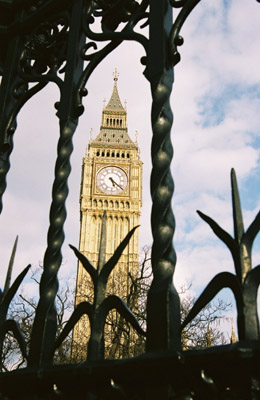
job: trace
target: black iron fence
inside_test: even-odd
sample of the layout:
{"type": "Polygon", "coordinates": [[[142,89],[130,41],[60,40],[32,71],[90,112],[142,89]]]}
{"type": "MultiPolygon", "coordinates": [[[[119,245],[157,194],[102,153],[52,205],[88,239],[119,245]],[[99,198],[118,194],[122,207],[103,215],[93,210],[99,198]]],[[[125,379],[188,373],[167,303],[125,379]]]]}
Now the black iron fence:
{"type": "Polygon", "coordinates": [[[63,398],[136,399],[146,398],[189,399],[258,399],[260,389],[259,346],[259,325],[257,313],[257,293],[260,280],[260,265],[252,269],[251,260],[252,244],[260,228],[260,213],[245,232],[244,228],[235,173],[231,171],[234,239],[209,217],[199,212],[201,217],[230,250],[234,261],[235,273],[223,272],[214,277],[197,301],[181,327],[179,297],[172,283],[176,259],[173,243],[175,223],[171,205],[173,183],[170,167],[173,152],[170,137],[172,118],[169,100],[173,82],[173,68],[180,60],[178,48],[183,42],[180,33],[183,23],[200,0],[70,0],[0,0],[0,64],[2,76],[0,99],[0,151],[0,181],[1,199],[6,187],[6,176],[10,167],[9,158],[12,152],[17,115],[25,103],[50,82],[54,82],[60,90],[60,99],[56,106],[60,129],[48,234],[48,240],[40,286],[40,295],[27,354],[28,345],[17,322],[7,319],[8,307],[27,271],[28,266],[11,286],[7,284],[1,297],[0,312],[0,351],[7,332],[11,332],[17,340],[24,357],[28,360],[26,368],[0,373],[0,398],[9,399],[63,398]],[[65,203],[68,193],[67,179],[70,173],[70,156],[72,152],[72,138],[83,110],[82,98],[87,95],[86,87],[91,73],[103,59],[124,41],[137,41],[144,47],[145,55],[142,59],[152,92],[152,155],[151,194],[153,202],[151,216],[153,238],[152,257],[153,280],[148,294],[147,309],[147,331],[143,332],[132,313],[120,298],[115,295],[105,298],[103,294],[109,276],[133,233],[129,233],[108,262],[104,264],[103,233],[99,256],[99,270],[95,269],[86,258],[74,248],[74,252],[90,275],[96,291],[93,304],[86,303],[78,305],[61,334],[57,338],[55,299],[58,287],[57,275],[61,262],[61,249],[64,239],[63,227],[66,217],[65,203]],[[224,286],[230,288],[234,294],[237,307],[239,341],[234,344],[201,350],[181,351],[181,331],[224,286]],[[106,314],[112,309],[116,309],[141,333],[146,334],[146,353],[133,359],[103,360],[103,333],[106,314]],[[92,327],[89,345],[89,359],[80,364],[53,366],[53,353],[83,314],[88,314],[92,327]],[[149,39],[134,28],[141,23],[145,26],[149,25],[149,39]],[[102,32],[96,33],[90,28],[95,19],[101,20],[102,32]],[[176,20],[172,21],[172,8],[181,9],[176,20]],[[97,48],[96,42],[104,42],[102,49],[97,48]]]}

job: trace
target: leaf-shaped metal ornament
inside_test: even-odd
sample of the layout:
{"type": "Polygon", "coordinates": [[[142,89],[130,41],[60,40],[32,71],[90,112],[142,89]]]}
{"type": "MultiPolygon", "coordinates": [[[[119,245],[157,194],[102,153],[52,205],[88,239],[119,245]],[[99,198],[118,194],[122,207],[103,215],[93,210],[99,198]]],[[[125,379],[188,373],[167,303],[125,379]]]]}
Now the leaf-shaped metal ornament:
{"type": "Polygon", "coordinates": [[[21,283],[28,271],[31,266],[32,265],[28,265],[18,276],[3,298],[2,302],[0,306],[0,324],[6,317],[7,312],[11,301],[15,295],[21,283]]]}
{"type": "Polygon", "coordinates": [[[81,302],[74,310],[59,336],[56,340],[54,348],[52,354],[53,354],[55,350],[59,347],[66,338],[83,315],[87,315],[89,318],[90,324],[91,324],[93,313],[93,305],[88,302],[81,302]]]}
{"type": "Polygon", "coordinates": [[[125,248],[128,244],[131,238],[135,231],[139,226],[136,226],[130,231],[119,245],[110,259],[107,261],[102,270],[101,275],[103,279],[107,280],[110,274],[116,265],[123,252],[125,248]]]}
{"type": "Polygon", "coordinates": [[[234,239],[225,231],[212,219],[199,211],[197,212],[203,220],[208,223],[214,232],[227,246],[232,254],[236,273],[236,277],[226,272],[218,275],[213,279],[194,305],[194,306],[182,326],[186,326],[209,301],[214,297],[213,293],[217,294],[223,287],[230,287],[234,294],[237,303],[238,319],[238,327],[239,339],[259,340],[260,336],[259,324],[257,312],[257,293],[260,282],[260,271],[259,266],[252,270],[252,264],[251,253],[253,242],[260,229],[260,211],[245,233],[238,188],[235,171],[233,168],[231,174],[232,200],[234,232],[234,239]],[[213,284],[216,286],[214,289],[213,284]]]}
{"type": "Polygon", "coordinates": [[[236,242],[239,243],[241,242],[244,232],[244,227],[242,213],[240,199],[237,182],[235,170],[232,168],[231,173],[231,177],[232,197],[233,212],[234,230],[234,234],[236,242]]]}
{"type": "Polygon", "coordinates": [[[259,339],[260,334],[259,329],[259,323],[257,301],[258,290],[260,283],[260,264],[253,269],[248,272],[244,283],[243,288],[244,298],[243,296],[244,304],[244,322],[242,327],[242,331],[240,334],[240,339],[253,339],[251,340],[259,339]]]}
{"type": "Polygon", "coordinates": [[[70,247],[74,252],[76,256],[81,263],[84,268],[89,274],[91,277],[93,284],[95,284],[97,279],[97,271],[90,261],[89,261],[87,257],[85,256],[72,245],[69,245],[70,247]]]}
{"type": "Polygon", "coordinates": [[[213,219],[201,212],[202,211],[197,210],[198,215],[206,222],[208,223],[208,224],[219,239],[221,239],[227,246],[231,252],[234,259],[235,253],[237,250],[236,244],[234,240],[228,232],[227,232],[216,223],[213,219]]]}
{"type": "Polygon", "coordinates": [[[243,307],[243,300],[242,293],[239,281],[237,277],[233,274],[228,272],[222,272],[215,276],[207,286],[197,300],[188,314],[182,325],[183,330],[198,314],[222,289],[226,288],[230,288],[234,294],[236,301],[238,310],[243,307]]]}
{"type": "Polygon", "coordinates": [[[75,254],[85,269],[90,275],[94,284],[94,299],[93,304],[84,302],[79,304],[74,311],[59,337],[55,343],[55,349],[60,346],[68,334],[72,330],[83,314],[87,314],[90,320],[91,330],[90,340],[88,346],[88,359],[94,360],[104,358],[104,328],[107,316],[110,310],[115,309],[124,317],[126,321],[130,323],[140,334],[145,335],[145,333],[139,324],[137,319],[121,298],[112,294],[106,298],[106,287],[109,276],[113,270],[138,226],[134,227],[126,236],[119,245],[110,259],[105,263],[106,249],[106,212],[103,213],[98,263],[97,270],[87,258],[74,247],[70,245],[75,254]]]}
{"type": "Polygon", "coordinates": [[[107,316],[109,312],[110,311],[114,309],[126,320],[126,322],[130,323],[135,330],[140,334],[144,336],[146,336],[146,332],[143,330],[134,314],[129,308],[125,302],[119,296],[113,295],[109,295],[103,302],[101,306],[104,318],[106,319],[107,316]]]}
{"type": "Polygon", "coordinates": [[[242,279],[241,272],[240,261],[239,252],[239,248],[235,240],[231,236],[231,235],[219,226],[213,219],[208,216],[197,210],[197,212],[202,219],[206,222],[208,223],[208,224],[219,239],[220,239],[224,242],[231,252],[234,263],[236,273],[240,280],[242,279]]]}
{"type": "Polygon", "coordinates": [[[11,278],[17,245],[18,239],[18,235],[15,240],[10,259],[6,276],[4,292],[1,291],[0,302],[0,367],[2,370],[2,352],[4,339],[7,332],[12,333],[14,337],[17,341],[19,345],[22,354],[24,358],[27,358],[26,343],[22,332],[19,325],[16,321],[12,320],[6,320],[6,318],[9,306],[13,298],[16,294],[22,281],[27,273],[31,265],[28,265],[18,276],[10,287],[11,278]]]}
{"type": "Polygon", "coordinates": [[[19,324],[16,321],[12,320],[6,320],[0,327],[0,337],[4,337],[8,331],[9,332],[12,333],[14,337],[17,341],[19,345],[19,347],[24,358],[27,358],[26,342],[25,341],[24,336],[21,329],[19,324]]]}
{"type": "Polygon", "coordinates": [[[100,274],[102,270],[105,263],[106,257],[106,214],[107,216],[106,211],[104,211],[102,219],[101,231],[100,240],[99,255],[98,259],[97,270],[98,274],[100,274]]]}
{"type": "Polygon", "coordinates": [[[16,252],[18,240],[18,236],[17,235],[13,246],[13,247],[9,263],[6,277],[4,289],[3,294],[5,296],[10,287],[12,271],[13,270],[13,266],[16,252]]]}
{"type": "Polygon", "coordinates": [[[258,233],[259,233],[260,229],[260,210],[254,220],[248,228],[245,234],[246,240],[251,247],[252,247],[253,242],[258,233]]]}

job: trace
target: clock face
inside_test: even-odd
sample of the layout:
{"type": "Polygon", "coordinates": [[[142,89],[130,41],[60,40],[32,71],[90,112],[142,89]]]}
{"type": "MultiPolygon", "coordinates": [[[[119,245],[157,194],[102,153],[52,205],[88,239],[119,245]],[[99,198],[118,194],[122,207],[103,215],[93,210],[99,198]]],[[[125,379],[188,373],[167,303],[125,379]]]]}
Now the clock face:
{"type": "Polygon", "coordinates": [[[97,176],[97,181],[96,185],[99,190],[107,194],[119,194],[124,192],[127,186],[128,179],[126,174],[121,168],[113,166],[103,167],[98,173],[97,176]]]}

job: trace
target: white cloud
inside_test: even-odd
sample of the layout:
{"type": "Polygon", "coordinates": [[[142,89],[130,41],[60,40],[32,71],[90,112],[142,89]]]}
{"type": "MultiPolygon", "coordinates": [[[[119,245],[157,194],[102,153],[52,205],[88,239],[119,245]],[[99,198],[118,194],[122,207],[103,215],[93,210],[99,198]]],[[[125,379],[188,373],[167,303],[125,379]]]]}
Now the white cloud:
{"type": "MultiPolygon", "coordinates": [[[[175,152],[173,163],[173,174],[176,187],[174,198],[174,210],[177,225],[175,237],[178,258],[176,272],[179,281],[192,279],[196,287],[204,287],[209,278],[209,269],[215,273],[233,265],[228,251],[222,252],[222,244],[213,238],[214,234],[204,221],[200,222],[195,210],[199,209],[213,218],[225,229],[233,235],[232,212],[230,193],[230,168],[235,167],[237,173],[240,191],[244,197],[259,197],[259,176],[256,172],[259,168],[259,136],[260,130],[259,111],[259,69],[257,68],[259,55],[259,23],[256,16],[259,11],[259,5],[255,2],[249,3],[242,0],[238,2],[230,1],[228,9],[224,7],[224,2],[212,3],[200,3],[188,19],[181,33],[184,38],[184,44],[180,50],[182,60],[176,68],[175,81],[172,97],[173,112],[175,117],[172,136],[175,152]],[[245,188],[250,184],[250,194],[245,188]],[[252,22],[250,16],[247,20],[246,15],[253,15],[252,22]]],[[[259,245],[259,238],[254,249],[257,254],[259,245]]],[[[248,201],[243,201],[241,206],[248,207],[248,201]]],[[[247,212],[252,213],[246,209],[244,213],[248,222],[247,212]]]]}

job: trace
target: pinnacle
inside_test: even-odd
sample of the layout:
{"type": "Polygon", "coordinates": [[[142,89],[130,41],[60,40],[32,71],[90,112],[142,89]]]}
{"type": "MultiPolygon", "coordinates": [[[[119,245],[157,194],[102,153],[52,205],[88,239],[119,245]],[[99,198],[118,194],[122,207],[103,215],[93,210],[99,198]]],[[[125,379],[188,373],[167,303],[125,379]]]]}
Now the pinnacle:
{"type": "Polygon", "coordinates": [[[114,76],[114,84],[112,94],[110,99],[107,105],[105,106],[104,111],[104,112],[109,111],[125,111],[124,107],[123,106],[119,97],[117,85],[117,83],[119,75],[117,71],[117,69],[115,69],[114,76]]]}

